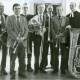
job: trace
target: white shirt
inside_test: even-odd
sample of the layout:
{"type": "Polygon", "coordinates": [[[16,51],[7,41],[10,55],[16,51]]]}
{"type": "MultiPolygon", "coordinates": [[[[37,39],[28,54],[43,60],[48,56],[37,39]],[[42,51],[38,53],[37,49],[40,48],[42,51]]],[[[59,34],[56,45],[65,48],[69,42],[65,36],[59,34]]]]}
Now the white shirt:
{"type": "Polygon", "coordinates": [[[15,15],[16,20],[17,22],[17,16],[19,16],[19,23],[20,21],[20,15],[15,15]]]}

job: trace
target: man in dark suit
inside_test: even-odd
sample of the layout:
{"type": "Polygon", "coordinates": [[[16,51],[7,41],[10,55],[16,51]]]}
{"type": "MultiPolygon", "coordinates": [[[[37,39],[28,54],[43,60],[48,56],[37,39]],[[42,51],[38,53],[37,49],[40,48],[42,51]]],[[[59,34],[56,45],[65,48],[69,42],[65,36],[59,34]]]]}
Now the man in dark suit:
{"type": "MultiPolygon", "coordinates": [[[[5,70],[6,66],[6,62],[7,52],[7,47],[6,46],[7,39],[6,35],[1,36],[3,37],[2,41],[0,41],[0,43],[2,47],[2,55],[1,68],[1,74],[7,75],[7,72],[5,70]],[[4,40],[5,38],[6,40],[4,40]]],[[[4,7],[2,3],[0,3],[0,36],[5,30],[5,23],[7,16],[7,15],[3,13],[4,11],[4,7]]]]}
{"type": "MultiPolygon", "coordinates": [[[[43,14],[45,6],[41,4],[42,5],[38,5],[37,9],[38,7],[37,11],[38,9],[38,15],[34,16],[30,21],[29,24],[34,24],[34,27],[36,31],[33,31],[33,34],[32,39],[34,43],[34,54],[35,58],[34,69],[34,74],[37,74],[39,70],[39,63],[40,55],[40,51],[41,39],[43,39],[43,35],[45,30],[44,23],[44,14],[43,14]],[[39,28],[39,30],[36,29],[39,28]]],[[[41,48],[42,48],[42,47],[41,46],[41,48]]]]}
{"type": "Polygon", "coordinates": [[[67,35],[66,26],[69,25],[69,19],[66,17],[62,15],[63,8],[60,6],[58,6],[56,10],[57,10],[57,15],[52,18],[51,23],[51,32],[53,37],[54,51],[54,69],[53,74],[58,72],[59,62],[58,57],[60,54],[61,51],[61,73],[64,74],[65,74],[65,71],[68,65],[66,61],[67,59],[68,54],[67,51],[66,38],[67,35]]]}
{"type": "Polygon", "coordinates": [[[26,74],[25,73],[25,48],[27,47],[27,43],[28,29],[26,18],[20,15],[20,11],[21,9],[20,4],[16,3],[14,4],[13,5],[13,9],[14,15],[9,16],[7,19],[6,24],[8,36],[7,44],[10,48],[10,63],[11,67],[10,65],[11,70],[10,68],[11,72],[10,70],[11,75],[11,79],[14,79],[15,78],[15,74],[14,70],[15,66],[15,61],[16,55],[17,55],[19,59],[19,63],[18,74],[20,77],[27,78],[26,74]],[[16,49],[17,49],[15,53],[14,51],[14,48],[16,47],[13,47],[15,43],[15,41],[18,42],[18,45],[16,49]]]}
{"type": "Polygon", "coordinates": [[[51,26],[51,19],[53,16],[53,12],[52,14],[53,10],[53,6],[49,5],[47,8],[47,13],[45,15],[45,21],[44,19],[45,23],[46,32],[44,34],[44,38],[43,49],[42,58],[40,66],[40,70],[41,72],[45,72],[44,69],[48,64],[48,58],[47,60],[48,53],[48,49],[50,45],[51,58],[51,62],[49,63],[51,63],[51,67],[53,67],[53,44],[52,39],[51,28],[50,30],[51,26]]]}
{"type": "MultiPolygon", "coordinates": [[[[67,16],[69,19],[69,23],[72,29],[73,28],[80,28],[80,12],[79,12],[75,10],[76,6],[76,3],[72,2],[70,4],[71,14],[70,12],[67,16]]],[[[67,42],[70,46],[70,35],[69,37],[70,33],[68,31],[68,42],[67,42]]],[[[80,34],[79,36],[78,42],[80,45],[80,34]]]]}
{"type": "Polygon", "coordinates": [[[70,12],[67,16],[69,19],[69,23],[71,26],[71,28],[80,28],[80,13],[74,9],[76,8],[76,3],[72,2],[70,4],[71,14],[70,12]]]}
{"type": "MultiPolygon", "coordinates": [[[[31,67],[31,61],[32,53],[31,55],[32,51],[32,39],[33,33],[29,32],[28,34],[28,38],[27,51],[27,71],[32,72],[33,70],[31,67]]],[[[28,7],[27,3],[24,3],[23,6],[22,10],[23,8],[23,14],[20,14],[25,17],[28,22],[29,22],[32,17],[34,17],[34,15],[28,14],[27,15],[28,7]]]]}

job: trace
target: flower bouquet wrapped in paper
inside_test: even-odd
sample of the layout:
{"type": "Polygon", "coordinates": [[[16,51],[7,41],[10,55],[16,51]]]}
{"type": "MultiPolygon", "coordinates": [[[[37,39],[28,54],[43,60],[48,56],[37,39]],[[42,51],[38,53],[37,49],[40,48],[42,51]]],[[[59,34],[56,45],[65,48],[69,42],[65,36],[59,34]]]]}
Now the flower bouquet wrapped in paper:
{"type": "Polygon", "coordinates": [[[35,33],[40,31],[41,30],[41,26],[39,22],[34,18],[31,20],[30,21],[28,24],[28,27],[30,32],[35,32],[35,33]]]}

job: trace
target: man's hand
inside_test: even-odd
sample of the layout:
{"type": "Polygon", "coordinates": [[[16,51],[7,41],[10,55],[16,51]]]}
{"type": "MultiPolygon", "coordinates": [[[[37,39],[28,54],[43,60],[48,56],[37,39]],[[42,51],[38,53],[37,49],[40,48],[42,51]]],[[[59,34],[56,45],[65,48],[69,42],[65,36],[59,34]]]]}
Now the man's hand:
{"type": "Polygon", "coordinates": [[[3,28],[1,28],[1,31],[5,31],[5,29],[3,28]]]}
{"type": "Polygon", "coordinates": [[[56,35],[56,38],[59,39],[64,35],[61,33],[58,34],[60,35],[56,35]]]}
{"type": "Polygon", "coordinates": [[[15,39],[19,42],[17,43],[20,43],[25,40],[25,37],[18,37],[15,39]]]}
{"type": "Polygon", "coordinates": [[[61,33],[59,33],[59,36],[62,37],[64,35],[61,33]]]}
{"type": "Polygon", "coordinates": [[[58,35],[56,35],[56,39],[59,39],[61,37],[58,35]]]}

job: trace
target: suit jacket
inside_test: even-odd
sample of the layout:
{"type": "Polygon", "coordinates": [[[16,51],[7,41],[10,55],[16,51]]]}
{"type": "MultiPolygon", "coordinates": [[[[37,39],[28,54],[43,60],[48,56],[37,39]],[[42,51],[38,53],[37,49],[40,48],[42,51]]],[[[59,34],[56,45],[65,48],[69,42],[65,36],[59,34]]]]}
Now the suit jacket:
{"type": "Polygon", "coordinates": [[[56,42],[56,36],[58,33],[58,29],[61,28],[61,32],[63,35],[60,41],[62,43],[66,43],[66,39],[67,35],[66,26],[69,25],[69,19],[66,17],[62,16],[61,18],[61,22],[59,22],[59,17],[58,16],[54,16],[51,20],[51,30],[53,41],[55,44],[56,42]]]}
{"type": "MultiPolygon", "coordinates": [[[[2,28],[5,28],[6,30],[5,23],[4,26],[0,24],[0,35],[2,34],[2,36],[1,36],[1,42],[6,45],[7,42],[7,33],[5,32],[5,33],[3,33],[2,28]],[[2,33],[3,33],[3,34],[2,33]]],[[[5,19],[5,22],[4,23],[6,22],[6,19],[8,15],[5,14],[3,13],[3,15],[5,19]]]]}
{"type": "MultiPolygon", "coordinates": [[[[4,14],[3,14],[6,22],[7,15],[5,14],[4,14]]],[[[0,25],[0,35],[2,32],[1,30],[2,26],[3,25],[0,25]]],[[[5,26],[4,25],[4,27],[5,27],[5,26]]]]}
{"type": "MultiPolygon", "coordinates": [[[[70,17],[70,14],[67,15],[67,16],[69,19],[69,23],[71,26],[71,28],[80,28],[80,13],[78,11],[74,11],[74,17],[70,17]]],[[[68,42],[70,46],[70,32],[68,38],[69,39],[68,42]]],[[[78,42],[80,45],[80,34],[79,36],[78,42]]]]}
{"type": "MultiPolygon", "coordinates": [[[[19,30],[17,29],[19,29],[17,23],[15,15],[12,15],[8,17],[6,21],[6,25],[8,36],[8,42],[7,43],[8,47],[12,46],[14,43],[14,42],[19,34],[19,30]]],[[[26,19],[24,18],[26,17],[20,16],[20,32],[24,33],[23,37],[26,37],[27,38],[28,32],[28,28],[26,19]],[[25,30],[25,34],[24,32],[25,30]]],[[[27,47],[27,39],[26,40],[22,42],[23,46],[26,47],[27,47]]]]}
{"type": "Polygon", "coordinates": [[[70,17],[70,14],[67,15],[67,16],[69,19],[69,23],[71,26],[71,28],[80,28],[80,13],[78,11],[74,11],[74,17],[70,17]]]}

